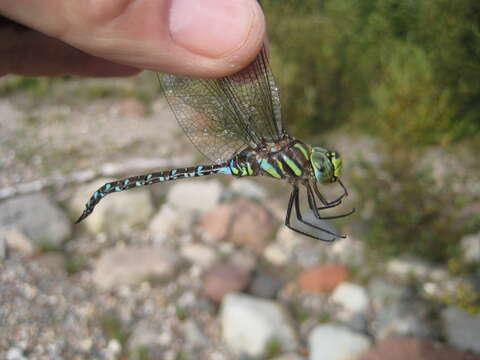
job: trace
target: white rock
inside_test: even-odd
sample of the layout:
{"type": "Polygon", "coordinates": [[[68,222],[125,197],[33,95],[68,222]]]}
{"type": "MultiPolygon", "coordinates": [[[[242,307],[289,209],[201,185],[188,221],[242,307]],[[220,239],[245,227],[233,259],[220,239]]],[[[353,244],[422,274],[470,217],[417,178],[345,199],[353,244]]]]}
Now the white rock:
{"type": "Polygon", "coordinates": [[[129,338],[128,346],[130,351],[134,351],[140,348],[149,348],[159,346],[160,342],[160,336],[165,330],[160,324],[153,322],[149,320],[142,320],[136,324],[129,338]]]}
{"type": "MultiPolygon", "coordinates": [[[[112,193],[103,198],[89,217],[82,222],[91,232],[96,232],[105,231],[115,233],[123,233],[131,231],[132,227],[146,224],[150,219],[153,214],[154,210],[149,191],[145,188],[130,190],[118,193],[112,193]]],[[[71,211],[78,217],[83,211],[86,202],[98,188],[109,182],[114,181],[114,179],[104,178],[81,187],[75,193],[70,202],[71,211]]]]}
{"type": "Polygon", "coordinates": [[[480,354],[480,343],[479,339],[480,329],[480,314],[472,315],[456,307],[447,307],[441,314],[443,320],[445,333],[448,342],[452,345],[463,350],[468,350],[478,354],[480,354]]]}
{"type": "Polygon", "coordinates": [[[15,228],[6,228],[8,229],[2,228],[4,229],[0,229],[0,239],[4,239],[6,245],[8,249],[16,251],[24,255],[29,256],[33,255],[35,251],[35,247],[32,243],[22,232],[15,228]]]}
{"type": "Polygon", "coordinates": [[[374,310],[378,310],[389,305],[398,303],[405,302],[409,295],[409,290],[407,287],[390,282],[382,278],[374,278],[369,282],[368,287],[372,304],[374,310]]]}
{"type": "Polygon", "coordinates": [[[110,289],[122,285],[132,285],[138,283],[151,277],[158,279],[167,279],[172,277],[180,264],[180,258],[176,253],[168,249],[153,247],[146,247],[140,248],[126,247],[128,248],[108,249],[101,255],[96,264],[93,276],[93,280],[97,286],[103,289],[110,289]]]}
{"type": "Polygon", "coordinates": [[[166,237],[172,237],[178,234],[182,230],[190,227],[193,222],[193,218],[190,213],[186,212],[182,213],[177,209],[173,207],[169,204],[164,204],[151,221],[149,225],[149,229],[152,234],[159,235],[166,237]]]}
{"type": "Polygon", "coordinates": [[[208,339],[197,322],[189,319],[184,322],[184,328],[185,338],[187,343],[186,345],[190,347],[196,348],[200,348],[205,347],[208,343],[208,339]]]}
{"type": "Polygon", "coordinates": [[[368,309],[369,305],[369,298],[367,292],[365,288],[359,285],[347,282],[344,282],[336,287],[331,297],[331,301],[341,306],[345,312],[350,314],[361,313],[366,313],[368,309]]]}
{"type": "Polygon", "coordinates": [[[7,251],[6,242],[5,238],[2,233],[2,231],[0,228],[0,262],[6,259],[7,255],[7,251]]]}
{"type": "Polygon", "coordinates": [[[222,330],[223,339],[232,350],[240,356],[246,355],[254,357],[259,357],[263,355],[266,348],[271,341],[277,341],[282,347],[282,351],[292,351],[296,349],[299,344],[285,309],[275,302],[267,300],[255,298],[247,295],[236,293],[231,293],[224,297],[222,304],[221,314],[222,330]]]}
{"type": "Polygon", "coordinates": [[[377,311],[372,327],[372,332],[377,340],[383,340],[387,338],[397,336],[426,337],[430,335],[430,330],[424,318],[420,317],[421,310],[408,304],[400,303],[396,303],[384,307],[377,311]]]}
{"type": "Polygon", "coordinates": [[[365,261],[364,250],[364,246],[362,242],[349,236],[344,239],[340,239],[334,242],[331,247],[331,255],[336,261],[346,265],[357,267],[362,265],[365,261]]]}
{"type": "Polygon", "coordinates": [[[387,271],[392,275],[397,277],[402,280],[408,280],[412,277],[416,279],[423,280],[427,279],[430,275],[434,268],[432,265],[420,259],[413,257],[403,257],[399,258],[395,258],[391,260],[387,263],[387,271]]]}
{"type": "Polygon", "coordinates": [[[215,180],[210,181],[180,182],[172,186],[167,195],[167,202],[176,208],[182,211],[203,213],[211,209],[219,202],[223,189],[221,184],[215,180]]]}
{"type": "Polygon", "coordinates": [[[463,257],[466,262],[471,263],[480,262],[480,233],[472,235],[469,235],[462,238],[461,243],[463,253],[463,257]]]}
{"type": "Polygon", "coordinates": [[[181,248],[181,253],[183,257],[184,257],[192,263],[199,266],[204,269],[209,267],[217,260],[217,256],[214,250],[210,247],[202,244],[194,243],[188,243],[181,248]]]}
{"type": "Polygon", "coordinates": [[[371,346],[369,338],[361,334],[355,333],[340,325],[326,324],[315,327],[310,334],[308,341],[310,354],[309,359],[312,360],[353,360],[360,359],[361,357],[371,346]]]}
{"type": "Polygon", "coordinates": [[[6,355],[6,359],[9,360],[26,360],[27,358],[25,357],[20,349],[14,347],[9,349],[6,355]]]}
{"type": "Polygon", "coordinates": [[[276,237],[276,241],[269,244],[264,250],[263,254],[265,258],[273,264],[278,266],[285,265],[290,259],[293,252],[296,247],[301,246],[302,240],[296,233],[284,226],[279,229],[276,237]]]}
{"type": "Polygon", "coordinates": [[[46,246],[60,246],[71,234],[71,223],[62,210],[44,194],[38,193],[11,198],[0,203],[0,228],[15,228],[22,232],[33,244],[39,247],[46,246]]]}
{"type": "Polygon", "coordinates": [[[107,346],[107,350],[109,354],[112,358],[116,358],[116,356],[120,353],[122,349],[122,345],[120,343],[117,339],[110,339],[107,346]]]}
{"type": "Polygon", "coordinates": [[[233,192],[242,196],[260,200],[265,199],[267,195],[266,191],[254,181],[246,179],[240,179],[242,180],[232,182],[230,188],[233,192]]]}

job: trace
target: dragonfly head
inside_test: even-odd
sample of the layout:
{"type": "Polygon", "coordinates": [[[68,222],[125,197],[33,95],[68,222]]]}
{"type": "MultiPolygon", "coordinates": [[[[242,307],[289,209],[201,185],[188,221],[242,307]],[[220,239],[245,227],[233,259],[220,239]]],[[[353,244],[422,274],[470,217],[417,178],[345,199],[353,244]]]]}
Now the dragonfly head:
{"type": "Polygon", "coordinates": [[[341,173],[342,159],[339,153],[335,151],[330,151],[320,147],[313,147],[310,158],[311,164],[314,170],[314,173],[316,180],[322,183],[332,183],[336,181],[339,177],[341,173]]]}

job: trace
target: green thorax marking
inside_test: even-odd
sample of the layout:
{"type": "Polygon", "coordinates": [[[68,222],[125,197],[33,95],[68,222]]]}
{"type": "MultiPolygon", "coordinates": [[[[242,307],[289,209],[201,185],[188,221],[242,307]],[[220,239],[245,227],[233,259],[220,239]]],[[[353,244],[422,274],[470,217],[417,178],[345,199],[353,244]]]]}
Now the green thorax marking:
{"type": "Polygon", "coordinates": [[[260,163],[260,167],[266,172],[273,177],[277,179],[281,179],[281,176],[277,171],[273,165],[269,163],[270,162],[266,159],[262,159],[260,163]]]}
{"type": "Polygon", "coordinates": [[[282,154],[282,157],[285,162],[294,173],[296,176],[300,176],[302,175],[302,171],[293,160],[289,158],[286,154],[282,154]]]}
{"type": "Polygon", "coordinates": [[[299,143],[297,143],[293,146],[298,149],[299,149],[307,160],[310,158],[309,151],[305,146],[299,143]]]}

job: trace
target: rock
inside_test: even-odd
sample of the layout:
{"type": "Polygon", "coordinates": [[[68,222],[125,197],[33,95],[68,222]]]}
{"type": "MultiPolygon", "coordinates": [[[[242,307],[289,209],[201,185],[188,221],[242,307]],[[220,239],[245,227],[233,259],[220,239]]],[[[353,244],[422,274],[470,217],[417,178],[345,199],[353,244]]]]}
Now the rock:
{"type": "Polygon", "coordinates": [[[281,227],[278,232],[276,237],[276,241],[269,244],[265,249],[263,254],[265,258],[273,264],[279,266],[285,265],[290,261],[293,254],[295,248],[302,245],[302,239],[297,234],[286,227],[281,227]]]}
{"type": "Polygon", "coordinates": [[[480,357],[454,349],[439,343],[424,339],[407,338],[403,338],[391,338],[378,343],[361,359],[364,360],[444,360],[480,360],[480,357]]]}
{"type": "Polygon", "coordinates": [[[258,271],[255,275],[251,284],[249,288],[249,291],[252,295],[263,298],[274,298],[282,287],[283,285],[282,281],[279,277],[274,274],[270,272],[264,271],[258,271]]]}
{"type": "Polygon", "coordinates": [[[27,360],[27,358],[26,358],[21,350],[15,347],[13,347],[9,349],[6,355],[6,360],[27,360]]]}
{"type": "Polygon", "coordinates": [[[25,195],[6,200],[0,203],[0,228],[14,228],[25,234],[28,239],[37,247],[42,248],[59,247],[71,234],[70,221],[60,208],[45,195],[40,193],[25,195]]]}
{"type": "Polygon", "coordinates": [[[341,360],[345,359],[352,360],[360,359],[370,347],[370,339],[364,335],[355,333],[340,325],[325,324],[323,325],[319,325],[312,330],[308,340],[310,356],[309,357],[310,360],[341,360]]]}
{"type": "Polygon", "coordinates": [[[62,253],[54,252],[49,252],[34,258],[33,261],[37,264],[53,273],[57,274],[66,275],[66,271],[65,258],[62,253]]]}
{"type": "Polygon", "coordinates": [[[256,200],[262,200],[266,198],[267,194],[265,190],[255,182],[251,180],[245,179],[241,179],[238,181],[233,181],[230,186],[230,190],[235,193],[243,197],[247,197],[256,200]]]}
{"type": "Polygon", "coordinates": [[[346,312],[349,316],[358,313],[366,313],[369,307],[369,298],[367,292],[365,288],[359,285],[347,282],[343,282],[336,287],[332,294],[331,299],[332,302],[341,306],[343,311],[346,312]]]}
{"type": "Polygon", "coordinates": [[[387,263],[387,272],[401,280],[409,280],[413,278],[420,280],[424,280],[428,279],[431,273],[435,269],[432,265],[421,259],[413,257],[403,257],[399,258],[395,258],[391,260],[387,263]]]}
{"type": "MultiPolygon", "coordinates": [[[[104,231],[114,233],[123,233],[130,232],[133,227],[147,224],[153,214],[154,210],[151,198],[147,189],[143,188],[114,194],[110,194],[101,201],[90,216],[82,222],[91,232],[99,232],[104,231]]],[[[70,207],[75,216],[79,216],[83,212],[86,202],[98,188],[109,182],[114,181],[114,179],[104,178],[81,187],[76,192],[72,198],[70,203],[70,207]]]]}
{"type": "Polygon", "coordinates": [[[480,233],[472,235],[469,235],[462,238],[461,243],[464,261],[468,263],[473,263],[480,262],[480,233]]]}
{"type": "Polygon", "coordinates": [[[222,204],[205,214],[200,221],[199,227],[208,238],[216,241],[229,240],[237,244],[246,246],[260,253],[261,253],[271,239],[275,226],[272,216],[264,207],[257,203],[244,199],[239,199],[230,204],[222,204]]]}
{"type": "Polygon", "coordinates": [[[443,321],[445,333],[448,343],[460,349],[472,351],[475,353],[480,354],[480,344],[479,340],[480,328],[480,314],[472,315],[458,308],[450,306],[442,311],[441,316],[443,321]]]}
{"type": "Polygon", "coordinates": [[[404,336],[425,337],[429,336],[431,331],[427,324],[424,314],[421,314],[424,312],[420,305],[418,305],[407,303],[394,303],[381,308],[376,312],[374,321],[371,328],[372,333],[376,339],[382,340],[394,336],[404,336]]]}
{"type": "Polygon", "coordinates": [[[233,218],[232,217],[233,210],[231,204],[220,204],[203,215],[199,220],[198,227],[201,232],[205,235],[208,240],[216,242],[220,242],[225,241],[231,230],[233,218]]]}
{"type": "Polygon", "coordinates": [[[341,283],[348,279],[348,271],[346,267],[342,265],[332,264],[326,264],[313,267],[303,271],[297,278],[298,283],[303,290],[315,292],[328,292],[333,290],[341,283]]]}
{"type": "Polygon", "coordinates": [[[149,225],[149,229],[152,234],[159,235],[163,237],[173,237],[179,234],[183,230],[190,228],[193,222],[193,217],[191,213],[187,212],[182,213],[177,209],[173,207],[169,204],[164,204],[153,218],[149,225]]]}
{"type": "Polygon", "coordinates": [[[181,247],[181,255],[192,263],[202,268],[207,268],[211,266],[216,260],[217,256],[214,250],[209,246],[198,243],[188,243],[181,247]]]}
{"type": "Polygon", "coordinates": [[[167,197],[167,202],[182,213],[185,212],[194,212],[203,213],[211,209],[219,202],[223,189],[222,185],[216,180],[212,180],[208,181],[184,182],[179,182],[173,185],[169,191],[167,197]]]}
{"type": "Polygon", "coordinates": [[[273,340],[280,347],[282,351],[292,351],[296,349],[299,344],[285,309],[275,302],[237,293],[227,294],[222,303],[221,312],[222,334],[223,338],[226,343],[239,357],[247,355],[253,357],[260,357],[265,355],[265,351],[273,340]]]}
{"type": "Polygon", "coordinates": [[[377,277],[371,280],[368,285],[371,301],[374,310],[379,310],[383,307],[394,304],[406,301],[410,295],[410,291],[407,287],[393,283],[377,277]]]}
{"type": "Polygon", "coordinates": [[[139,356],[141,352],[154,352],[156,348],[160,348],[161,344],[160,335],[166,331],[159,323],[154,322],[150,320],[141,320],[134,328],[129,338],[128,345],[130,356],[129,358],[141,360],[143,358],[139,356]]]}
{"type": "Polygon", "coordinates": [[[168,249],[153,247],[144,247],[141,248],[127,247],[105,250],[96,263],[93,276],[93,280],[99,288],[106,290],[122,285],[132,285],[151,278],[162,280],[171,278],[176,272],[180,264],[180,259],[176,253],[168,249]]]}
{"type": "Polygon", "coordinates": [[[321,242],[312,242],[311,239],[297,233],[284,226],[281,226],[277,234],[275,242],[268,245],[264,252],[264,257],[272,263],[279,266],[285,265],[289,263],[294,263],[299,265],[302,267],[310,267],[320,263],[326,262],[330,258],[331,246],[321,242]]]}
{"type": "Polygon", "coordinates": [[[7,252],[6,241],[3,235],[0,231],[0,262],[6,259],[7,255],[7,252]]]}
{"type": "Polygon", "coordinates": [[[296,353],[286,353],[276,357],[272,358],[272,360],[306,360],[305,358],[301,356],[296,353]]]}
{"type": "Polygon", "coordinates": [[[360,241],[349,236],[344,239],[340,239],[332,244],[331,249],[331,256],[333,261],[349,266],[355,267],[359,267],[365,263],[364,248],[364,244],[360,241]]]}
{"type": "Polygon", "coordinates": [[[0,238],[3,238],[6,244],[8,249],[16,251],[26,256],[30,256],[34,254],[35,249],[32,243],[22,232],[15,228],[10,228],[8,229],[4,228],[0,230],[0,238]]]}
{"type": "Polygon", "coordinates": [[[183,328],[185,336],[186,342],[186,347],[193,348],[202,348],[208,345],[209,342],[208,339],[197,322],[189,319],[183,323],[183,328]]]}
{"type": "Polygon", "coordinates": [[[249,274],[233,264],[221,263],[212,266],[205,274],[203,289],[203,293],[210,299],[216,302],[220,302],[224,297],[225,295],[229,293],[243,290],[247,285],[249,280],[249,274]]]}
{"type": "Polygon", "coordinates": [[[343,325],[344,325],[353,331],[358,333],[362,333],[366,334],[369,333],[369,319],[368,314],[358,313],[354,313],[352,314],[348,314],[348,317],[343,314],[339,314],[339,318],[340,317],[344,316],[344,318],[339,320],[341,320],[343,325]]]}
{"type": "Polygon", "coordinates": [[[130,98],[132,99],[126,99],[120,102],[119,107],[119,114],[120,116],[129,117],[142,117],[144,116],[146,111],[145,109],[145,105],[141,102],[136,99],[130,98]]]}
{"type": "Polygon", "coordinates": [[[245,250],[235,250],[229,258],[229,262],[234,265],[242,271],[249,274],[254,270],[257,264],[257,257],[251,251],[245,250]]]}

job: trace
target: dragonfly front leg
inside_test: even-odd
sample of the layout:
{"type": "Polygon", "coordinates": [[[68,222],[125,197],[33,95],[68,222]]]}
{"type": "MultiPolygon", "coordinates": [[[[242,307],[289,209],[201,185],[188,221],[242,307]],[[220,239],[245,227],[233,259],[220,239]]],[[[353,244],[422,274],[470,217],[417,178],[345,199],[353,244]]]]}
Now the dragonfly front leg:
{"type": "Polygon", "coordinates": [[[332,203],[329,205],[321,206],[323,207],[318,207],[316,203],[315,197],[311,188],[310,183],[306,183],[304,184],[307,190],[307,197],[310,209],[312,210],[316,218],[320,220],[328,220],[342,218],[350,215],[354,213],[355,212],[355,208],[354,208],[349,212],[344,214],[329,216],[321,216],[319,211],[322,210],[332,208],[338,206],[341,202],[336,203],[332,203]]]}
{"type": "MultiPolygon", "coordinates": [[[[328,208],[336,206],[340,204],[343,198],[344,198],[349,195],[346,188],[340,180],[337,180],[343,189],[344,191],[339,197],[332,201],[329,201],[325,199],[325,198],[320,192],[318,188],[317,183],[315,180],[313,183],[313,188],[316,195],[322,203],[327,207],[324,208],[328,208]]],[[[320,207],[319,210],[321,210],[320,207]]]]}
{"type": "Polygon", "coordinates": [[[303,220],[300,209],[299,198],[299,190],[297,185],[293,185],[293,189],[289,201],[285,222],[285,226],[296,232],[309,237],[323,241],[329,242],[333,242],[338,238],[343,238],[346,236],[341,236],[330,231],[326,229],[322,228],[303,220]],[[319,230],[332,236],[332,239],[325,239],[305,232],[297,228],[293,227],[290,223],[290,219],[292,211],[295,206],[295,213],[296,211],[297,220],[304,224],[317,230],[319,230]]]}

